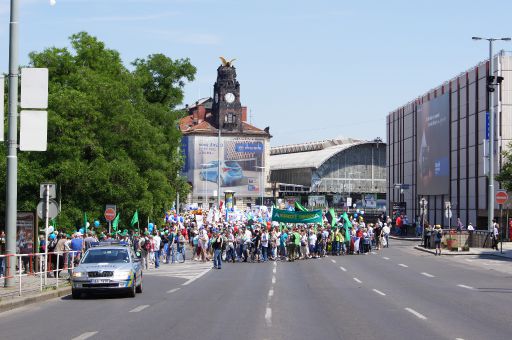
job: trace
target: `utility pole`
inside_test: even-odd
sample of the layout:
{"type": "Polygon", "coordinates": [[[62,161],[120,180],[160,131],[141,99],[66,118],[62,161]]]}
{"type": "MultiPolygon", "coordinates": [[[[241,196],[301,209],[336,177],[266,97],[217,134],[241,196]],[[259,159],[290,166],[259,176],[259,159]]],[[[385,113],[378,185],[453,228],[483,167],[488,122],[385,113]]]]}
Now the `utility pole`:
{"type": "MultiPolygon", "coordinates": [[[[10,15],[9,59],[9,76],[8,111],[8,128],[7,151],[7,176],[6,181],[7,185],[6,192],[6,255],[14,255],[16,252],[16,235],[17,213],[17,152],[18,140],[17,136],[18,120],[18,79],[19,75],[18,66],[18,32],[19,0],[11,0],[10,15]]],[[[6,276],[4,287],[10,287],[14,285],[15,264],[16,260],[15,256],[8,256],[6,266],[9,270],[6,276]]]]}

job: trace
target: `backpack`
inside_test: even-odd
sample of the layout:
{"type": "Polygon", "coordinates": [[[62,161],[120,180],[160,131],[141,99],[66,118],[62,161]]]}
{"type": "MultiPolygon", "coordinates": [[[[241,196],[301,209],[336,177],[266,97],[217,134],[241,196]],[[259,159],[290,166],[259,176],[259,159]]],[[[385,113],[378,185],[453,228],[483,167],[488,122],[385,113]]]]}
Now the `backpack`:
{"type": "Polygon", "coordinates": [[[291,233],[289,237],[289,243],[294,244],[295,242],[295,237],[294,233],[291,233]]]}
{"type": "Polygon", "coordinates": [[[149,251],[151,250],[151,243],[149,239],[145,238],[144,242],[143,247],[144,250],[149,251]]]}

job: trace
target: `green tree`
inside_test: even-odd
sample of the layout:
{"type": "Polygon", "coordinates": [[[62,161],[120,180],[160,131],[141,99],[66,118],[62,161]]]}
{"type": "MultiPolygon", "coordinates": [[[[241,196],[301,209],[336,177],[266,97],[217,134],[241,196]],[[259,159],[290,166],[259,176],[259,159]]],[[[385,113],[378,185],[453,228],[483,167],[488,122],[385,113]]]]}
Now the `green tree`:
{"type": "MultiPolygon", "coordinates": [[[[502,165],[500,173],[495,176],[496,181],[500,182],[503,187],[508,191],[512,191],[512,152],[508,151],[503,151],[502,153],[503,155],[505,160],[502,165]]],[[[510,144],[509,147],[512,147],[512,144],[510,144]]]]}
{"type": "MultiPolygon", "coordinates": [[[[58,218],[60,226],[66,226],[71,229],[82,224],[81,220],[86,210],[90,219],[102,219],[105,204],[111,203],[116,204],[121,215],[120,228],[128,226],[133,213],[138,208],[141,222],[148,218],[155,219],[163,216],[162,209],[171,207],[178,191],[184,198],[189,189],[185,179],[178,174],[183,162],[179,148],[181,141],[181,133],[177,127],[178,121],[185,113],[175,108],[183,102],[183,88],[187,81],[193,81],[196,70],[188,59],[173,60],[161,54],[150,55],[145,59],[137,59],[133,64],[134,70],[130,71],[124,66],[117,51],[106,48],[104,43],[84,32],[70,36],[72,49],[51,47],[41,52],[30,52],[30,64],[34,67],[47,67],[49,71],[49,95],[48,150],[44,152],[20,152],[18,175],[18,210],[34,210],[38,202],[39,184],[46,181],[57,183],[61,187],[62,211],[58,218]]],[[[5,180],[5,155],[0,164],[0,177],[5,180]]],[[[5,182],[1,187],[3,198],[5,194],[5,182]]]]}

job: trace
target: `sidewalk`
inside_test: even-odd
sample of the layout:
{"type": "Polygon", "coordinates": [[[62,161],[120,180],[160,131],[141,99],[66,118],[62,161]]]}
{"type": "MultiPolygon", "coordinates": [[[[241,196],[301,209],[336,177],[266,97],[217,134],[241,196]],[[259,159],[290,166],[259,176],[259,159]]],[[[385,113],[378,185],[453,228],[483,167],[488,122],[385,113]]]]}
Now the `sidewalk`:
{"type": "MultiPolygon", "coordinates": [[[[501,253],[501,244],[497,245],[500,250],[497,251],[489,248],[472,248],[468,251],[451,251],[444,249],[442,251],[442,255],[452,256],[459,255],[489,255],[507,258],[512,259],[512,242],[503,242],[503,253],[501,253]]],[[[435,255],[435,249],[426,249],[421,246],[417,245],[418,246],[414,246],[414,249],[421,251],[430,253],[435,255]]]]}

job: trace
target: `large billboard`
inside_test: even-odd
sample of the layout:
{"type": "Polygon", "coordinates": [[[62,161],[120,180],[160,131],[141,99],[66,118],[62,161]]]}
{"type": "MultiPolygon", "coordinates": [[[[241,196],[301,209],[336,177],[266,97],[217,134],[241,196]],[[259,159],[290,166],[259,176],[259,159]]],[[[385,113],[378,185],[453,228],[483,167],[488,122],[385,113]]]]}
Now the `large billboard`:
{"type": "Polygon", "coordinates": [[[449,152],[450,148],[449,131],[449,94],[444,94],[417,106],[417,160],[418,164],[417,171],[417,190],[419,195],[433,195],[448,194],[449,186],[449,152]]]}
{"type": "Polygon", "coordinates": [[[184,136],[182,145],[185,156],[184,173],[193,187],[193,196],[213,196],[217,193],[219,174],[220,172],[221,196],[224,197],[225,190],[234,191],[237,196],[248,196],[259,197],[262,193],[262,181],[266,181],[264,169],[265,163],[265,139],[249,137],[221,137],[221,142],[219,148],[217,136],[184,136]],[[220,171],[219,173],[219,159],[218,154],[220,150],[220,171]]]}

